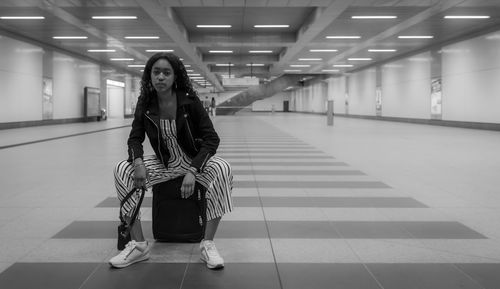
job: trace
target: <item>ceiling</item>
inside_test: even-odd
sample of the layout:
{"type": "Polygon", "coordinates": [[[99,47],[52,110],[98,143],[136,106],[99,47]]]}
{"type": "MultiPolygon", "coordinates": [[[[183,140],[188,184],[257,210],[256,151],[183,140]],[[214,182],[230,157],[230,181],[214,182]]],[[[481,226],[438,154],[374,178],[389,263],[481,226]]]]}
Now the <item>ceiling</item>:
{"type": "Polygon", "coordinates": [[[141,67],[154,52],[145,51],[152,49],[170,49],[182,59],[192,74],[199,74],[218,91],[224,90],[222,79],[226,77],[257,77],[261,81],[268,81],[283,74],[291,73],[308,74],[343,74],[443,44],[500,28],[500,0],[261,0],[38,0],[0,0],[0,34],[5,33],[29,39],[47,47],[56,47],[65,51],[132,74],[140,75],[141,67]],[[484,19],[444,19],[446,15],[461,15],[490,16],[484,19]],[[92,16],[135,16],[136,19],[115,20],[93,19],[92,16]],[[1,19],[6,16],[43,16],[45,19],[29,20],[1,19]],[[394,16],[388,19],[353,19],[352,16],[394,16]],[[196,25],[231,25],[231,28],[200,28],[196,25]],[[86,39],[54,39],[53,36],[86,36],[86,39]],[[253,25],[289,25],[284,28],[257,28],[253,25]],[[157,39],[127,39],[126,36],[157,36],[157,39]],[[402,39],[397,36],[433,36],[427,39],[402,39]],[[333,39],[326,36],[359,36],[355,39],[333,39]],[[116,52],[89,52],[90,49],[114,49],[116,52]],[[369,49],[384,49],[389,51],[370,53],[369,49]],[[214,50],[231,51],[231,53],[210,53],[214,50]],[[123,58],[134,59],[117,61],[110,58],[123,58]],[[340,64],[353,65],[348,67],[333,67],[340,64]],[[268,53],[249,53],[256,50],[268,53]],[[365,58],[365,60],[352,60],[352,58],[365,58]],[[325,49],[334,51],[314,52],[325,49]],[[129,67],[133,63],[140,67],[129,67]]]}

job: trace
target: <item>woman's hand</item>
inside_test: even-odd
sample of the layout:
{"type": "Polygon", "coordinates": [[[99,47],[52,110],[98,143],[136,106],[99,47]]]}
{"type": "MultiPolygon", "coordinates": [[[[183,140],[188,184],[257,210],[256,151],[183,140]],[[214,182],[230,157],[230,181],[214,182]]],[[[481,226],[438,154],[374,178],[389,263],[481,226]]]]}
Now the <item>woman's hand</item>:
{"type": "Polygon", "coordinates": [[[134,166],[134,186],[138,189],[142,189],[142,188],[146,189],[147,173],[147,172],[146,168],[144,164],[139,164],[134,166]]]}
{"type": "Polygon", "coordinates": [[[190,171],[188,171],[183,180],[183,182],[181,188],[181,197],[184,198],[188,198],[193,194],[195,186],[195,175],[190,171]]]}

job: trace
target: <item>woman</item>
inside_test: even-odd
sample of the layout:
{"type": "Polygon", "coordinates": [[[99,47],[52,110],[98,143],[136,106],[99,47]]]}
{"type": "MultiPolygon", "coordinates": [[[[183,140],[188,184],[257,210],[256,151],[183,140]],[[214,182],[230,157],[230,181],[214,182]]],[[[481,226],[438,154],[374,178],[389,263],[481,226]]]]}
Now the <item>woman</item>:
{"type": "MultiPolygon", "coordinates": [[[[192,86],[184,66],[178,57],[170,53],[157,53],[147,61],[141,81],[141,93],[139,97],[128,141],[129,159],[118,163],[114,170],[115,181],[118,197],[121,201],[132,188],[148,188],[155,184],[183,176],[181,195],[187,198],[193,193],[196,180],[206,188],[207,210],[207,221],[204,239],[200,242],[201,258],[210,269],[224,268],[224,262],[217,250],[213,241],[221,216],[233,210],[231,192],[233,179],[230,166],[226,161],[214,155],[219,145],[219,138],[207,113],[192,86]],[[146,134],[156,155],[143,156],[143,143],[146,134]]],[[[131,240],[124,250],[108,261],[113,267],[122,268],[149,258],[149,246],[143,235],[139,217],[134,223],[131,230],[131,240]]],[[[132,210],[138,201],[139,195],[124,204],[121,211],[130,224],[132,210]]]]}

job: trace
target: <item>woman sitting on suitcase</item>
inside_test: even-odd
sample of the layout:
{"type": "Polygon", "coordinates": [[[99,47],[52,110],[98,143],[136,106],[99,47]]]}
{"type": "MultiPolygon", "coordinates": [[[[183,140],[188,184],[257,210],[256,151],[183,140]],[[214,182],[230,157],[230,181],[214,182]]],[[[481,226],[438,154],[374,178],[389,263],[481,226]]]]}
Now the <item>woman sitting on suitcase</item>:
{"type": "MultiPolygon", "coordinates": [[[[207,209],[206,213],[207,221],[204,239],[200,242],[201,258],[210,269],[224,268],[224,263],[215,246],[213,240],[221,217],[232,210],[231,192],[233,179],[230,166],[226,161],[214,155],[219,145],[219,138],[207,113],[192,86],[184,66],[178,57],[170,53],[157,53],[147,61],[141,81],[141,93],[138,99],[131,131],[127,142],[129,158],[117,164],[114,171],[115,181],[118,197],[121,201],[134,188],[147,188],[162,182],[183,176],[181,195],[186,198],[192,195],[196,181],[206,188],[207,209]],[[147,134],[155,155],[143,156],[143,142],[147,134]]],[[[131,240],[120,253],[108,261],[113,267],[122,268],[149,258],[149,246],[143,235],[140,221],[138,218],[130,229],[131,240]]],[[[126,220],[130,224],[131,214],[138,201],[140,193],[138,196],[128,200],[121,209],[126,220]]]]}

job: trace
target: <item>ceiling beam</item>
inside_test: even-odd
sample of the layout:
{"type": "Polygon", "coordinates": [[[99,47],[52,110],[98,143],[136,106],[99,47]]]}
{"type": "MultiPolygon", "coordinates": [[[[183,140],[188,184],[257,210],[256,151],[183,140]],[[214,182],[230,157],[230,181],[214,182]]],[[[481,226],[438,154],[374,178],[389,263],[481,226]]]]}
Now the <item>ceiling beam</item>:
{"type": "MultiPolygon", "coordinates": [[[[364,50],[372,46],[372,45],[385,39],[393,36],[413,26],[418,24],[435,15],[467,1],[468,0],[445,0],[443,1],[438,1],[433,5],[412,17],[406,20],[367,40],[361,43],[359,43],[350,49],[343,52],[337,55],[328,61],[326,63],[327,66],[332,65],[341,60],[343,60],[349,56],[361,50],[364,50]]],[[[318,71],[324,67],[325,63],[313,66],[310,70],[311,73],[318,71]]]]}
{"type": "Polygon", "coordinates": [[[356,1],[354,0],[338,0],[332,2],[327,8],[316,8],[314,14],[309,22],[302,26],[297,35],[297,40],[294,45],[285,50],[280,56],[280,60],[272,67],[271,73],[275,74],[280,73],[281,69],[290,61],[319,34],[326,28],[342,13],[352,4],[356,1]]]}
{"type": "Polygon", "coordinates": [[[212,83],[217,90],[223,91],[224,89],[219,81],[216,77],[203,62],[201,55],[197,52],[193,46],[188,40],[187,31],[178,19],[172,8],[165,3],[162,5],[157,0],[137,0],[137,2],[141,7],[163,30],[178,46],[193,62],[192,64],[198,67],[201,72],[205,75],[206,79],[212,83]]]}

